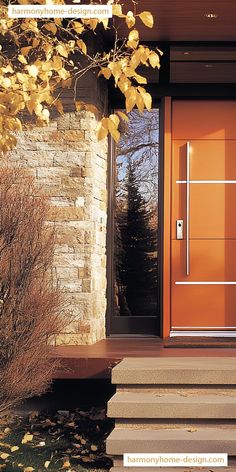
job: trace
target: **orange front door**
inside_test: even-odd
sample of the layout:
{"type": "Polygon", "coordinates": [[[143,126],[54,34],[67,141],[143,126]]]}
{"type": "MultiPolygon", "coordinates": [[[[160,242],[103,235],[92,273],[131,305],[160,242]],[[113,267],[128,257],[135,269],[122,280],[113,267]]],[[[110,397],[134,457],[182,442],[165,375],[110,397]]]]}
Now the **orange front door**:
{"type": "Polygon", "coordinates": [[[236,330],[236,102],[218,101],[174,101],[172,111],[172,240],[171,247],[172,263],[171,330],[173,335],[188,332],[229,333],[236,330]]]}

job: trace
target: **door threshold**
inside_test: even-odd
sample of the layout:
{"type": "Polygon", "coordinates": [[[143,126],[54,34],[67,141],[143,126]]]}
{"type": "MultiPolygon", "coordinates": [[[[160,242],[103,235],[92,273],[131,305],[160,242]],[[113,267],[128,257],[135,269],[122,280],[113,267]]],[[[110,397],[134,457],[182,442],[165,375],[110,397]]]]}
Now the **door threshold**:
{"type": "Polygon", "coordinates": [[[236,331],[230,330],[206,330],[187,331],[185,330],[183,331],[179,330],[177,331],[170,331],[170,337],[196,337],[210,337],[215,338],[213,337],[222,338],[228,338],[226,337],[232,338],[236,337],[236,331]]]}
{"type": "Polygon", "coordinates": [[[111,339],[117,338],[121,339],[123,338],[127,339],[134,338],[151,339],[162,339],[161,336],[156,335],[152,335],[132,334],[112,334],[107,337],[107,339],[113,338],[111,339]]]}

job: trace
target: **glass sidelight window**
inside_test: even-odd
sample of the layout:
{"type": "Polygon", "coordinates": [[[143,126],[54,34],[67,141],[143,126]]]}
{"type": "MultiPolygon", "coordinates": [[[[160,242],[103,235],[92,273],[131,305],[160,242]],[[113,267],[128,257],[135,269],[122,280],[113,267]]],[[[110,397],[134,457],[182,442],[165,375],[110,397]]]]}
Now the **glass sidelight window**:
{"type": "Polygon", "coordinates": [[[147,334],[157,334],[158,329],[159,303],[159,234],[158,230],[159,186],[159,110],[155,109],[151,112],[145,112],[141,114],[135,110],[129,114],[129,123],[122,122],[121,139],[115,150],[114,163],[114,177],[113,240],[113,259],[112,316],[116,332],[120,332],[147,334]],[[130,322],[123,322],[124,318],[130,322]]]}

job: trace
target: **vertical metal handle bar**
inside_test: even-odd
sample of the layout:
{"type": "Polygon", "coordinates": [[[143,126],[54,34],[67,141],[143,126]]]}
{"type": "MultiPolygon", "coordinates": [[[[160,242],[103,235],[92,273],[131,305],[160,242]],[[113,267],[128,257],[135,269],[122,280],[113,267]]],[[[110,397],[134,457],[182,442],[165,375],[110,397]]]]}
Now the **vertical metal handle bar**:
{"type": "Polygon", "coordinates": [[[190,143],[188,140],[187,145],[187,174],[186,178],[187,182],[186,195],[186,220],[187,218],[186,225],[186,275],[189,276],[190,274],[190,143]]]}

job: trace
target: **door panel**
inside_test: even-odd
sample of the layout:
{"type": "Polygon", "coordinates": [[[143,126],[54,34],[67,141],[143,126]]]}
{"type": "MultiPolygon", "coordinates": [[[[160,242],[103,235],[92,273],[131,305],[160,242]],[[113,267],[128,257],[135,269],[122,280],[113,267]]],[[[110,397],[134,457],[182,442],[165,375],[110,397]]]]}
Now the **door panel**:
{"type": "Polygon", "coordinates": [[[171,322],[173,331],[177,330],[218,329],[225,330],[236,329],[236,216],[235,212],[236,192],[236,140],[232,139],[236,136],[236,132],[232,127],[232,120],[236,115],[236,102],[176,102],[173,106],[173,134],[176,139],[172,141],[172,318],[171,322]],[[184,220],[183,240],[177,240],[176,227],[176,220],[184,220]],[[186,276],[187,254],[187,225],[189,229],[188,239],[189,243],[190,274],[186,276]],[[189,184],[187,182],[187,142],[190,142],[189,167],[189,184]],[[189,218],[187,223],[187,190],[189,186],[189,218]]]}
{"type": "Polygon", "coordinates": [[[173,179],[186,180],[186,142],[190,141],[191,150],[190,169],[190,178],[196,180],[236,180],[236,140],[194,140],[189,138],[185,140],[175,140],[173,143],[173,179]]]}
{"type": "Polygon", "coordinates": [[[235,330],[235,308],[236,300],[235,285],[228,286],[226,287],[222,285],[218,286],[210,285],[190,285],[186,286],[175,286],[173,289],[173,302],[175,305],[175,313],[179,312],[180,316],[173,316],[172,321],[172,330],[189,330],[189,331],[210,329],[208,330],[224,330],[231,329],[235,330]],[[184,300],[184,311],[183,308],[183,298],[184,300]],[[193,300],[197,300],[197,302],[193,303],[193,300]]]}
{"type": "MultiPolygon", "coordinates": [[[[194,239],[211,238],[209,239],[230,238],[236,238],[236,217],[235,212],[236,192],[236,141],[229,141],[226,148],[225,143],[220,141],[191,141],[190,168],[190,180],[194,182],[190,184],[190,237],[194,239]],[[215,183],[223,180],[229,183],[215,183]],[[213,181],[213,183],[204,183],[204,180],[208,182],[213,181]],[[231,183],[234,179],[235,183],[231,183]]],[[[173,141],[173,182],[172,186],[173,204],[173,213],[176,217],[172,219],[172,239],[176,239],[176,219],[183,219],[186,223],[186,182],[186,142],[173,141]]],[[[186,236],[186,225],[185,223],[184,234],[184,239],[186,236]]]]}
{"type": "Polygon", "coordinates": [[[194,240],[190,239],[190,275],[186,276],[186,240],[172,241],[172,275],[173,283],[180,282],[186,283],[196,281],[207,281],[216,282],[223,281],[236,282],[236,268],[234,262],[236,259],[236,240],[208,240],[194,240]]]}
{"type": "Polygon", "coordinates": [[[195,239],[207,238],[211,239],[226,238],[236,238],[236,225],[235,208],[233,202],[236,201],[236,185],[210,184],[191,184],[190,209],[190,231],[191,239],[197,238],[195,239]]]}
{"type": "Polygon", "coordinates": [[[191,101],[185,100],[187,101],[174,101],[172,105],[172,139],[182,139],[186,140],[197,139],[236,139],[236,107],[234,101],[202,101],[204,100],[191,101]]]}

